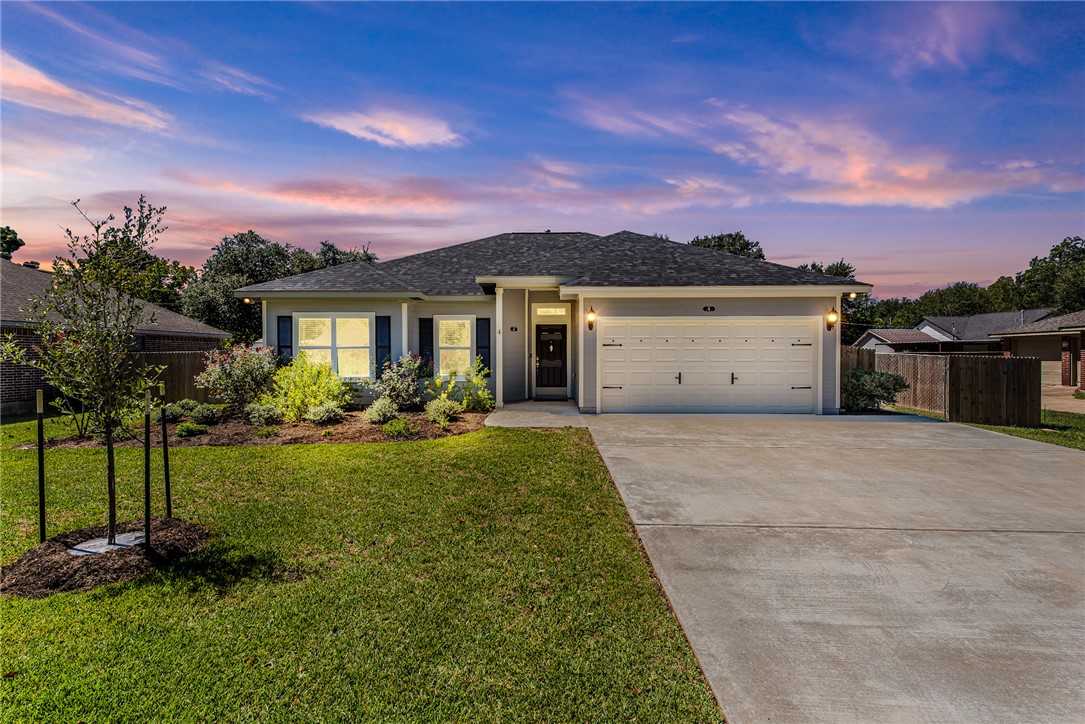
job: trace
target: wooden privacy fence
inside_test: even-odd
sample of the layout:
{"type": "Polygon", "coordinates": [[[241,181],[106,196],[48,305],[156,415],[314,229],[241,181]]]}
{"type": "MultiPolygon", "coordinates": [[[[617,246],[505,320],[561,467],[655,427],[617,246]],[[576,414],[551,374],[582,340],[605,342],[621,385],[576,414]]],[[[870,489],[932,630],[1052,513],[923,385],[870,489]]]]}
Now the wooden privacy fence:
{"type": "Polygon", "coordinates": [[[865,349],[849,346],[841,347],[841,377],[842,379],[851,371],[856,369],[867,370],[871,370],[875,369],[875,351],[872,349],[865,349]]]}
{"type": "Polygon", "coordinates": [[[164,366],[165,368],[159,376],[158,380],[166,385],[166,402],[176,402],[183,399],[191,399],[201,402],[209,402],[210,398],[207,390],[196,387],[194,377],[205,369],[204,359],[205,351],[170,351],[168,352],[139,352],[139,356],[150,366],[164,366]]]}
{"type": "Polygon", "coordinates": [[[1041,420],[1041,364],[1038,358],[966,355],[935,355],[884,354],[876,356],[876,370],[900,374],[909,383],[909,389],[897,396],[896,404],[942,415],[949,421],[1027,427],[1039,427],[1041,420]]]}

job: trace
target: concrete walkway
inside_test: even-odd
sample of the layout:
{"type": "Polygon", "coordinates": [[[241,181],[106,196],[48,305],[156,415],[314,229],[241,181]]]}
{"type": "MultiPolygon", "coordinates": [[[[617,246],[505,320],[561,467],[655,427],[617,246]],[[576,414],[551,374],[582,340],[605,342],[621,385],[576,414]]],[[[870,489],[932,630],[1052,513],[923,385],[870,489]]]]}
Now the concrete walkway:
{"type": "Polygon", "coordinates": [[[507,404],[502,408],[490,414],[485,421],[485,426],[510,427],[534,427],[541,428],[586,427],[586,417],[581,416],[575,403],[571,401],[528,401],[507,404]]]}
{"type": "Polygon", "coordinates": [[[754,722],[1075,722],[1085,720],[1085,453],[972,428],[909,417],[846,417],[711,415],[606,415],[585,417],[683,627],[731,724],[754,722]]]}

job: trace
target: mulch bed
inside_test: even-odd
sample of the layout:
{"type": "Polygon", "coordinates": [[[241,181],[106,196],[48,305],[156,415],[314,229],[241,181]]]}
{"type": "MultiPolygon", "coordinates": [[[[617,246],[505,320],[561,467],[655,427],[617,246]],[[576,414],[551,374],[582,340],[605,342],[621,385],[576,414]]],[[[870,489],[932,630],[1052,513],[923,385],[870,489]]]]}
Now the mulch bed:
{"type": "MultiPolygon", "coordinates": [[[[0,592],[30,598],[42,598],[55,593],[87,591],[105,584],[129,581],[160,566],[199,550],[210,537],[207,527],[174,518],[151,518],[151,556],[142,544],[99,554],[75,556],[66,551],[79,543],[106,536],[106,526],[93,526],[55,536],[38,545],[4,568],[0,580],[0,592]]],[[[118,523],[118,533],[143,531],[142,520],[118,523]]]]}
{"type": "MultiPolygon", "coordinates": [[[[284,423],[266,428],[255,428],[239,417],[230,417],[210,426],[206,434],[183,438],[176,435],[176,424],[169,424],[169,447],[230,446],[329,443],[388,442],[393,441],[433,439],[470,432],[482,428],[487,413],[462,413],[444,431],[428,420],[423,412],[401,413],[401,417],[408,419],[419,428],[418,434],[408,437],[391,437],[384,434],[380,426],[368,422],[361,412],[347,412],[342,422],[321,427],[310,423],[284,423]]],[[[94,438],[73,436],[46,442],[49,449],[72,448],[95,448],[104,446],[94,438]]],[[[142,426],[131,431],[133,438],[116,441],[119,447],[142,446],[142,426]]],[[[152,446],[161,446],[161,422],[152,422],[152,446]]],[[[19,449],[33,449],[35,443],[19,446],[19,449]]]]}

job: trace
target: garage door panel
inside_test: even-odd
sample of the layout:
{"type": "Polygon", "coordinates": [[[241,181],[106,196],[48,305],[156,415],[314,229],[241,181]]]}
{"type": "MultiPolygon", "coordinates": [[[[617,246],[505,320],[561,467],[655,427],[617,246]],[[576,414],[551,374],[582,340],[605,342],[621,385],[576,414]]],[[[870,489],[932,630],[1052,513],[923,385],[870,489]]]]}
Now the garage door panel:
{"type": "Polygon", "coordinates": [[[659,411],[812,412],[816,409],[816,321],[761,319],[725,320],[658,319],[654,320],[599,320],[605,342],[622,345],[603,348],[600,356],[601,408],[604,412],[627,411],[659,411]],[[681,385],[675,378],[681,371],[681,385]]]}

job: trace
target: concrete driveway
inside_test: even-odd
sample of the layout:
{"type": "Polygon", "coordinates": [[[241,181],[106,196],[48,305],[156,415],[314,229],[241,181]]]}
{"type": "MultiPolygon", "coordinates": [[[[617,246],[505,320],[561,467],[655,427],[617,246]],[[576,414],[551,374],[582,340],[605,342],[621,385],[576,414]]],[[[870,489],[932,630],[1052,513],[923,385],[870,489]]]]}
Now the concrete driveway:
{"type": "Polygon", "coordinates": [[[586,419],[683,627],[730,722],[1079,722],[1085,720],[1085,453],[962,426],[908,417],[846,417],[683,415],[605,415],[586,419]]]}

